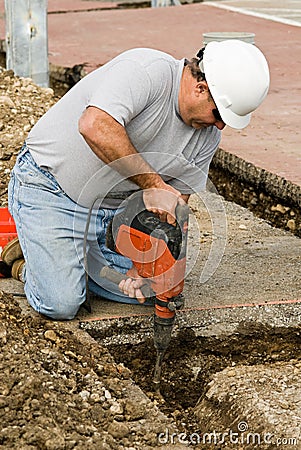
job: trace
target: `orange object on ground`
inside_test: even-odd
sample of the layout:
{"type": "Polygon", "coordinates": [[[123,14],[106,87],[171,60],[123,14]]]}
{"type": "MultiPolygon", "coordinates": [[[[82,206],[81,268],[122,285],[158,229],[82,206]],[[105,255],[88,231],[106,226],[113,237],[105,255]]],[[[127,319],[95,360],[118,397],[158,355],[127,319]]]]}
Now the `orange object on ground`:
{"type": "Polygon", "coordinates": [[[17,235],[16,226],[14,221],[7,207],[1,207],[0,210],[0,254],[5,246],[13,239],[18,236],[17,235]]]}

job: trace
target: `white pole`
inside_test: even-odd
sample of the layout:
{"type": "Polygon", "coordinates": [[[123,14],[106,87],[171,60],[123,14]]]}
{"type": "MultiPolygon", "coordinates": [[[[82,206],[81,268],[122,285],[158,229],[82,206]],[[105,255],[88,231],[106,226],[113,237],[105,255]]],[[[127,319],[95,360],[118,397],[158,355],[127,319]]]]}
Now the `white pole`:
{"type": "Polygon", "coordinates": [[[154,7],[162,7],[173,6],[177,6],[181,5],[181,4],[180,0],[151,0],[151,6],[154,7]]]}
{"type": "Polygon", "coordinates": [[[35,83],[43,87],[48,87],[49,83],[48,44],[47,15],[47,0],[5,0],[6,28],[6,63],[7,69],[12,69],[17,76],[32,78],[35,83]]]}

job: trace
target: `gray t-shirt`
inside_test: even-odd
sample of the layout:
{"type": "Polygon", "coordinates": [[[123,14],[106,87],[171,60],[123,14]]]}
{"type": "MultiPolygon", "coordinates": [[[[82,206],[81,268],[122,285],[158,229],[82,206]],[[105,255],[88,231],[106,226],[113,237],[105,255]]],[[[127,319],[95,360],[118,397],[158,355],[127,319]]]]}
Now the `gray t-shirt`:
{"type": "MultiPolygon", "coordinates": [[[[125,128],[130,139],[137,150],[152,167],[161,175],[164,180],[184,194],[188,194],[199,191],[205,187],[210,163],[220,141],[220,131],[214,126],[205,129],[197,130],[186,125],[179,116],[178,103],[178,93],[185,60],[177,60],[165,53],[150,49],[133,49],[123,53],[103,66],[90,73],[79,82],[38,121],[29,134],[26,143],[34,159],[39,166],[50,171],[68,196],[83,206],[90,207],[96,197],[110,196],[112,192],[126,192],[139,189],[134,183],[124,179],[114,170],[102,162],[90,148],[78,131],[78,122],[81,115],[88,106],[95,106],[108,113],[125,128]]],[[[116,207],[116,201],[107,199],[104,205],[108,207],[116,207]]]]}

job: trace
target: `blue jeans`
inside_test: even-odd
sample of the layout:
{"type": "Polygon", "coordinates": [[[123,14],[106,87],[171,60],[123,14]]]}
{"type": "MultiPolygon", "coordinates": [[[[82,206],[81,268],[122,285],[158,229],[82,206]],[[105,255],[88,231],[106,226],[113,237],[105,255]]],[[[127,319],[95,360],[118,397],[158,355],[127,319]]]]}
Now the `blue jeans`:
{"type": "MultiPolygon", "coordinates": [[[[76,204],[62,190],[54,177],[48,172],[38,167],[25,145],[19,155],[12,172],[8,192],[9,209],[16,224],[18,236],[25,260],[25,266],[24,277],[25,281],[24,290],[29,303],[38,312],[56,320],[72,319],[86,299],[86,273],[84,265],[84,236],[89,210],[76,204]]],[[[138,304],[138,301],[121,293],[116,285],[100,277],[99,272],[104,265],[108,265],[123,273],[133,266],[131,260],[108,249],[105,245],[105,238],[107,226],[117,211],[109,209],[95,209],[92,213],[88,229],[86,250],[89,279],[89,290],[104,298],[118,302],[138,304]]]]}

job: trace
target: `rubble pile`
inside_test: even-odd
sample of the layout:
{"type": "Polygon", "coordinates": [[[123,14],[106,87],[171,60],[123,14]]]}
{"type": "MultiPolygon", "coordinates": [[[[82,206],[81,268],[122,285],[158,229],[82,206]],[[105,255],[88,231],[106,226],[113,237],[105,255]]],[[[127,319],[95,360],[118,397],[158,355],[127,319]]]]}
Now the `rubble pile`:
{"type": "Polygon", "coordinates": [[[9,180],[10,172],[15,162],[18,153],[28,133],[37,121],[58,99],[55,95],[53,89],[40,87],[34,84],[30,78],[15,77],[12,70],[6,70],[0,67],[0,206],[7,206],[7,185],[9,180]]]}

